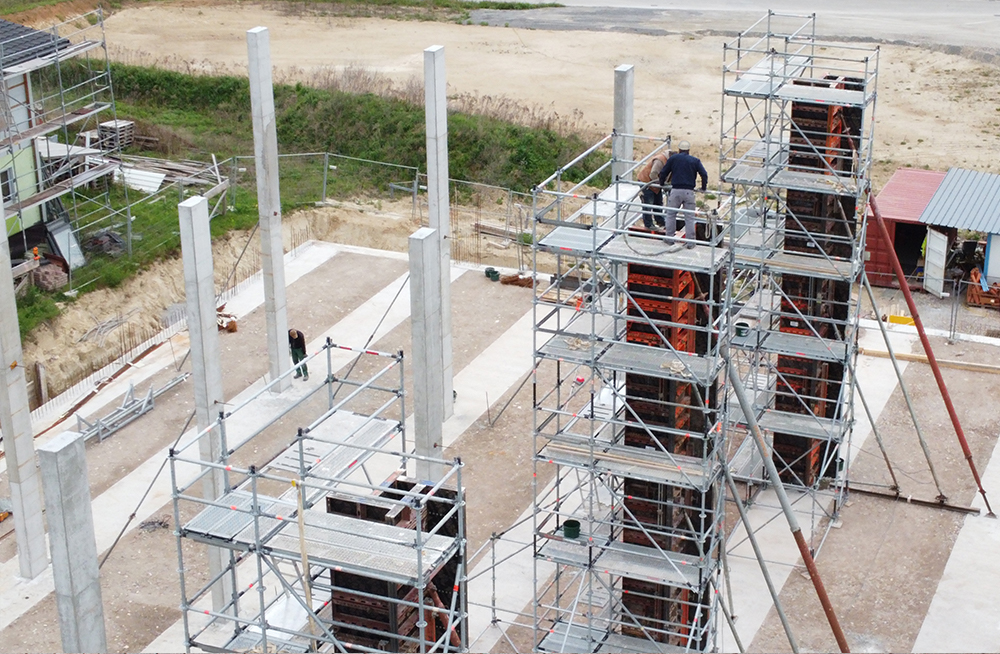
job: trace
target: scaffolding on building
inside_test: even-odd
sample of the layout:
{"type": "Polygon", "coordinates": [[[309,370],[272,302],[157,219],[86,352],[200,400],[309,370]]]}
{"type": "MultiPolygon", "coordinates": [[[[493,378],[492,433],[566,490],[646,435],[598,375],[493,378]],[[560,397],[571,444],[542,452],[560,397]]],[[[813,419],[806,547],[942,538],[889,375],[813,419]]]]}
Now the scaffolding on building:
{"type": "MultiPolygon", "coordinates": [[[[847,491],[850,440],[854,422],[855,372],[866,217],[868,206],[879,49],[817,40],[815,17],[770,13],[724,46],[720,181],[731,191],[735,266],[730,288],[734,311],[733,355],[784,484],[799,495],[798,510],[813,515],[813,549],[818,549],[838,514],[847,491]]],[[[760,456],[745,433],[746,417],[736,409],[731,413],[731,466],[734,476],[747,484],[748,498],[767,485],[760,456]]]]}
{"type": "Polygon", "coordinates": [[[315,369],[326,363],[326,379],[288,403],[275,403],[270,393],[274,380],[169,453],[186,651],[450,652],[467,650],[464,494],[460,461],[433,461],[445,470],[441,479],[421,480],[406,476],[423,457],[407,452],[402,354],[339,346],[329,341],[306,362],[315,369]],[[226,563],[213,579],[195,573],[205,553],[196,543],[223,550],[226,563]],[[351,368],[372,373],[339,376],[332,352],[348,350],[357,356],[351,368]],[[209,500],[201,490],[222,480],[222,494],[209,500]],[[210,601],[220,588],[225,592],[221,607],[210,601]],[[290,420],[307,426],[289,431],[290,420]],[[219,453],[206,461],[206,450],[219,453]]]}
{"type": "Polygon", "coordinates": [[[723,350],[728,340],[730,309],[722,281],[732,272],[727,203],[720,200],[722,215],[710,206],[717,198],[706,195],[696,210],[681,210],[679,218],[697,223],[697,243],[645,228],[642,213],[660,223],[663,211],[642,195],[644,184],[631,180],[652,158],[669,151],[669,139],[656,141],[650,153],[638,161],[616,162],[613,155],[588,175],[578,171],[606,153],[616,137],[652,142],[641,136],[612,133],[536,187],[534,205],[534,430],[535,499],[534,508],[534,643],[539,652],[643,652],[714,651],[717,641],[718,584],[723,537],[724,493],[722,483],[726,436],[723,350]],[[554,480],[545,486],[538,481],[550,477],[543,467],[554,467],[554,480]],[[624,172],[607,184],[613,165],[624,172]]]}
{"type": "Polygon", "coordinates": [[[131,246],[129,201],[113,202],[110,195],[113,176],[120,167],[120,150],[134,130],[132,123],[117,120],[102,13],[99,9],[41,31],[6,22],[0,47],[3,99],[0,110],[4,127],[0,135],[0,180],[6,217],[6,236],[10,239],[15,260],[32,246],[47,242],[71,269],[83,264],[83,256],[76,233],[82,225],[116,215],[122,224],[117,226],[126,232],[126,248],[131,246]],[[28,233],[33,229],[44,228],[40,234],[28,233]]]}

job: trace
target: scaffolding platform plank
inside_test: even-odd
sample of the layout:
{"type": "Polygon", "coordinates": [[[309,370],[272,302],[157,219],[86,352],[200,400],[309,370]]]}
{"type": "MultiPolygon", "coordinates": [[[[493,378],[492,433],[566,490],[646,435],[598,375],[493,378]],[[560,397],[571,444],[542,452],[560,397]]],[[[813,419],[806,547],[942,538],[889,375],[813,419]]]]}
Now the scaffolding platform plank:
{"type": "Polygon", "coordinates": [[[590,254],[603,245],[614,236],[614,231],[600,228],[595,230],[584,226],[579,227],[559,226],[554,229],[548,234],[538,241],[538,249],[556,254],[567,254],[572,255],[576,253],[590,254]]]}
{"type": "MultiPolygon", "coordinates": [[[[342,515],[306,511],[304,519],[305,525],[303,537],[311,565],[338,569],[346,572],[412,586],[426,583],[457,550],[458,542],[454,539],[439,535],[422,535],[423,543],[418,547],[416,543],[417,531],[342,515]]],[[[270,538],[264,546],[270,554],[293,560],[301,560],[300,539],[296,522],[288,521],[283,530],[270,538]]]]}
{"type": "Polygon", "coordinates": [[[596,341],[592,352],[590,342],[581,338],[557,334],[540,347],[537,354],[542,357],[595,367],[641,374],[659,378],[695,382],[705,386],[715,380],[722,366],[721,357],[704,357],[685,352],[675,352],[668,349],[624,342],[596,341]]]}
{"type": "Polygon", "coordinates": [[[691,651],[685,648],[651,640],[626,636],[600,628],[584,624],[568,623],[561,619],[553,624],[537,646],[537,651],[557,653],[568,652],[577,652],[637,654],[679,654],[691,651]]]}
{"type": "Polygon", "coordinates": [[[711,465],[713,460],[632,447],[608,445],[596,442],[592,450],[586,443],[571,443],[560,440],[546,444],[537,455],[539,459],[555,464],[589,470],[597,474],[607,474],[689,488],[704,492],[715,480],[721,468],[711,465]]]}
{"type": "Polygon", "coordinates": [[[11,133],[0,141],[0,148],[6,148],[18,143],[51,133],[63,127],[86,119],[110,107],[110,103],[93,103],[68,112],[25,130],[11,133]]]}
{"type": "MultiPolygon", "coordinates": [[[[226,506],[208,506],[183,527],[186,533],[199,535],[211,541],[219,541],[234,545],[241,549],[253,542],[254,521],[253,516],[253,493],[245,490],[233,490],[219,498],[216,503],[226,506]]],[[[258,506],[261,513],[271,514],[294,513],[295,506],[279,499],[258,494],[258,506]]],[[[284,522],[276,519],[262,516],[259,520],[260,535],[263,540],[284,522]]]]}
{"type": "Polygon", "coordinates": [[[805,437],[817,440],[826,440],[839,441],[847,428],[843,421],[819,417],[811,415],[785,412],[774,410],[766,410],[759,420],[760,427],[769,431],[805,437]]]}
{"type": "MultiPolygon", "coordinates": [[[[623,208],[629,213],[636,212],[636,208],[623,206],[635,203],[644,185],[639,182],[622,180],[613,184],[599,193],[596,200],[591,200],[573,214],[569,222],[573,222],[583,216],[607,219],[618,216],[623,208]]],[[[598,224],[604,224],[607,220],[597,220],[598,224]]],[[[619,220],[618,225],[624,225],[624,221],[619,220]]]]}
{"type": "Polygon", "coordinates": [[[855,261],[831,259],[792,252],[783,251],[775,251],[767,257],[753,255],[748,251],[743,251],[737,254],[737,262],[747,266],[764,266],[772,272],[800,275],[840,281],[852,281],[855,271],[855,261]]]}
{"type": "MultiPolygon", "coordinates": [[[[589,534],[581,532],[580,538],[566,539],[559,534],[545,539],[538,551],[538,556],[550,562],[582,568],[591,568],[608,574],[699,591],[704,571],[706,583],[713,565],[712,561],[704,561],[695,556],[617,541],[601,545],[589,543],[589,534]]],[[[586,524],[585,517],[580,523],[586,524]]]]}
{"type": "Polygon", "coordinates": [[[819,85],[785,84],[776,91],[775,95],[783,100],[816,104],[840,106],[862,107],[866,104],[868,99],[863,91],[852,90],[819,85]]]}
{"type": "Polygon", "coordinates": [[[622,342],[615,342],[598,359],[598,366],[628,372],[632,372],[654,377],[672,379],[680,381],[691,381],[704,385],[710,384],[715,380],[723,365],[721,357],[704,356],[683,352],[676,352],[666,349],[622,342]]]}
{"type": "Polygon", "coordinates": [[[729,259],[729,249],[698,241],[693,248],[684,247],[688,241],[669,243],[656,236],[625,232],[616,234],[599,248],[599,256],[617,261],[704,273],[715,273],[726,265],[729,259]]]}
{"type": "Polygon", "coordinates": [[[844,362],[848,354],[848,347],[847,342],[820,338],[813,336],[774,331],[762,333],[760,346],[763,350],[774,353],[809,359],[836,362],[844,362]]]}
{"type": "Polygon", "coordinates": [[[17,213],[42,204],[68,193],[75,189],[112,172],[117,166],[117,162],[107,161],[90,168],[64,181],[58,183],[7,208],[8,215],[17,213]]]}
{"type": "Polygon", "coordinates": [[[821,173],[789,170],[771,165],[763,165],[739,160],[722,174],[722,180],[727,183],[774,187],[820,193],[847,196],[856,196],[858,182],[857,178],[845,175],[829,175],[821,173]]]}
{"type": "Polygon", "coordinates": [[[755,98],[765,98],[775,93],[785,84],[788,79],[800,76],[810,62],[810,57],[803,55],[783,55],[778,52],[766,55],[735,79],[732,83],[725,88],[725,94],[732,96],[755,98]]]}
{"type": "MultiPolygon", "coordinates": [[[[370,417],[339,409],[310,431],[304,440],[305,462],[310,484],[332,489],[336,486],[338,481],[354,470],[371,456],[372,452],[362,448],[379,448],[391,439],[399,426],[397,421],[370,417]]],[[[294,442],[267,465],[265,471],[279,470],[298,475],[300,470],[299,445],[294,442]]],[[[321,495],[326,491],[310,488],[310,495],[321,495]]]]}

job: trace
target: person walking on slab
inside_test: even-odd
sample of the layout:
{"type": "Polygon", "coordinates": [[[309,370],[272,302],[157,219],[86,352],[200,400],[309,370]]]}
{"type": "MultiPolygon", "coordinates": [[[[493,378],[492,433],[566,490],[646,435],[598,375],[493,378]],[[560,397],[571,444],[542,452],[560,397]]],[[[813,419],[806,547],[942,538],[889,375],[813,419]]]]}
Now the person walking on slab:
{"type": "Polygon", "coordinates": [[[695,244],[695,230],[694,211],[696,207],[694,190],[697,176],[701,178],[701,192],[707,191],[707,172],[701,161],[690,154],[690,143],[682,140],[678,146],[679,152],[669,157],[666,163],[660,171],[658,179],[661,186],[665,184],[668,176],[671,180],[671,189],[668,197],[665,215],[665,225],[667,236],[673,237],[676,232],[676,217],[680,207],[686,211],[684,215],[686,247],[693,248],[695,244]]]}
{"type": "Polygon", "coordinates": [[[288,333],[289,344],[293,365],[296,366],[295,378],[302,377],[304,381],[308,381],[309,376],[307,364],[301,363],[306,357],[306,344],[303,332],[291,328],[288,333]]]}

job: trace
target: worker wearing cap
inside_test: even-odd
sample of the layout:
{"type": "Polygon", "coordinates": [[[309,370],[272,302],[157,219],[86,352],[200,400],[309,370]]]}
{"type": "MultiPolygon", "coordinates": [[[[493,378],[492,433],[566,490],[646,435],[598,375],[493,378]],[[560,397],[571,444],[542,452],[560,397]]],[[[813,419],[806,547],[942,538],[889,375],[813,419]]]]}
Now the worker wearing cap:
{"type": "Polygon", "coordinates": [[[676,216],[680,207],[690,214],[685,212],[685,237],[687,241],[686,248],[693,248],[695,244],[695,232],[694,211],[696,207],[694,191],[697,177],[701,178],[701,192],[707,190],[707,172],[701,161],[690,154],[690,143],[682,140],[678,146],[679,152],[669,157],[666,163],[660,171],[658,179],[662,187],[669,176],[671,180],[671,189],[667,202],[667,209],[665,213],[666,232],[669,237],[676,233],[676,216]]]}

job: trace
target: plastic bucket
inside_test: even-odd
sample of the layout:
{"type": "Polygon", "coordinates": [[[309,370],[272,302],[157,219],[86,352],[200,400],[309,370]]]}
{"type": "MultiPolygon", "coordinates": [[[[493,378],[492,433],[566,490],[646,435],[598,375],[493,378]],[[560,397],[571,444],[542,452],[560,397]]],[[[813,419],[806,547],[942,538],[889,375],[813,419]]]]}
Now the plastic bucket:
{"type": "Polygon", "coordinates": [[[750,329],[750,324],[745,321],[739,321],[735,323],[735,332],[736,336],[741,337],[745,337],[749,335],[750,329]]]}
{"type": "Polygon", "coordinates": [[[563,524],[563,536],[566,538],[578,538],[580,535],[580,530],[581,526],[579,521],[574,519],[568,519],[563,524]]]}

